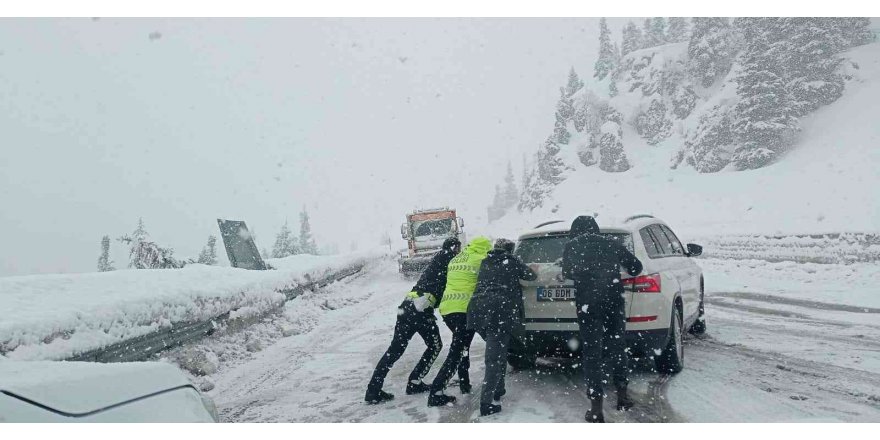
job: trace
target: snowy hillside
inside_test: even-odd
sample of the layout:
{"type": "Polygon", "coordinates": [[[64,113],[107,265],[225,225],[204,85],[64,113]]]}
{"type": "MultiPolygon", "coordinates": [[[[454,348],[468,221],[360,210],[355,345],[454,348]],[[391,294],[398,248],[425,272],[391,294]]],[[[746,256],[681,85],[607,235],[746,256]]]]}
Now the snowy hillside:
{"type": "Polygon", "coordinates": [[[603,80],[590,79],[568,99],[576,114],[567,122],[568,144],[554,144],[552,156],[543,148],[536,157],[536,167],[523,191],[520,213],[515,209],[490,226],[494,234],[512,235],[547,218],[568,218],[579,213],[599,213],[600,222],[639,213],[650,213],[663,219],[685,237],[742,234],[788,234],[880,231],[880,205],[873,191],[880,183],[878,139],[880,130],[871,109],[880,101],[880,43],[865,44],[844,52],[840,70],[846,86],[840,98],[801,117],[792,145],[775,161],[761,168],[736,171],[730,165],[714,172],[700,172],[694,160],[694,140],[705,133],[700,128],[721,108],[731,108],[738,101],[736,76],[742,67],[735,62],[727,74],[709,88],[680,86],[689,46],[684,42],[633,51],[622,58],[616,81],[609,75],[603,80]],[[620,143],[621,150],[612,161],[600,157],[606,141],[620,143]],[[617,95],[609,98],[610,84],[616,84],[617,95]],[[669,88],[662,98],[653,89],[669,88]],[[599,124],[598,130],[590,130],[591,125],[599,124]],[[547,157],[557,161],[548,166],[547,157]]]}

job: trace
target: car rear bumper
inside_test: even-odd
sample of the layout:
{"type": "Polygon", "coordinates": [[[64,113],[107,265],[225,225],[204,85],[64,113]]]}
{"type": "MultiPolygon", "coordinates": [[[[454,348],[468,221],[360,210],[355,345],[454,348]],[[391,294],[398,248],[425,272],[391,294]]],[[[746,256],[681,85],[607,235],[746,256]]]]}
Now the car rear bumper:
{"type": "MultiPolygon", "coordinates": [[[[580,338],[577,331],[567,330],[558,331],[550,330],[527,330],[516,336],[526,350],[539,356],[556,357],[574,357],[580,355],[580,338]],[[575,345],[569,342],[574,338],[578,341],[575,345]],[[578,348],[573,351],[570,346],[578,348]]],[[[657,330],[641,330],[625,331],[625,337],[632,356],[653,356],[665,347],[668,343],[669,333],[667,329],[659,329],[657,330]]]]}

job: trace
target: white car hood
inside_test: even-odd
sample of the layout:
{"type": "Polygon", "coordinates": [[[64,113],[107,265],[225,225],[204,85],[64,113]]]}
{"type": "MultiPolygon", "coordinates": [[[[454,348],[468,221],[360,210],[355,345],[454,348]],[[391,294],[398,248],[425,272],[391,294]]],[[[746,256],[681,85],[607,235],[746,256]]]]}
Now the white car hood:
{"type": "Polygon", "coordinates": [[[190,385],[188,379],[173,365],[155,362],[118,363],[106,364],[83,362],[21,361],[0,361],[0,391],[20,397],[60,412],[77,415],[81,415],[100,410],[121,403],[166,390],[190,385]]]}

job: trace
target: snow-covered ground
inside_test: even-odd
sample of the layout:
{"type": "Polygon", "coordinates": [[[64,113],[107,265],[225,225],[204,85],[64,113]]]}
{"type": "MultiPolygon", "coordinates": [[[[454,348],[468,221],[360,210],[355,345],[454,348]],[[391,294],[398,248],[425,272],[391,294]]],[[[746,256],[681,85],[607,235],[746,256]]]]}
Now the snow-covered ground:
{"type": "MultiPolygon", "coordinates": [[[[230,335],[198,347],[220,359],[218,372],[197,380],[210,382],[223,421],[369,422],[441,422],[445,421],[518,422],[581,422],[587,403],[578,371],[572,363],[545,362],[535,371],[510,373],[502,413],[486,418],[478,418],[478,384],[471,395],[462,397],[454,385],[447,391],[460,399],[454,407],[427,408],[425,395],[407,396],[403,392],[406,377],[425,347],[417,337],[389,375],[384,388],[397,396],[391,403],[373,406],[363,404],[363,396],[370,373],[391,339],[398,304],[413,282],[400,279],[393,261],[372,263],[362,275],[301,296],[288,303],[283,314],[236,335],[230,335]],[[239,348],[246,339],[263,340],[259,350],[246,351],[239,348]]],[[[662,376],[650,370],[649,362],[635,362],[631,380],[636,409],[625,413],[613,411],[613,393],[606,404],[606,416],[613,422],[670,421],[880,421],[880,309],[811,301],[792,284],[780,286],[768,296],[756,280],[753,291],[733,292],[720,281],[707,284],[707,336],[686,340],[684,371],[674,377],[662,376]]],[[[483,341],[476,337],[471,349],[472,377],[476,385],[483,374],[483,341]]],[[[718,267],[736,262],[701,261],[709,281],[723,279],[718,267]]],[[[446,354],[446,347],[427,377],[432,379],[446,354]]],[[[441,334],[447,346],[451,336],[441,322],[441,334]]],[[[742,267],[734,276],[745,276],[756,268],[742,267]]],[[[751,279],[764,279],[758,271],[751,279]]]]}
{"type": "Polygon", "coordinates": [[[328,257],[299,255],[269,262],[279,270],[255,271],[225,267],[190,265],[178,270],[123,270],[101,273],[0,277],[0,359],[30,360],[63,359],[76,353],[100,347],[151,332],[174,323],[204,320],[232,311],[241,314],[260,314],[279,306],[286,298],[279,291],[362,261],[366,258],[376,258],[380,252],[363,253],[328,257]]]}

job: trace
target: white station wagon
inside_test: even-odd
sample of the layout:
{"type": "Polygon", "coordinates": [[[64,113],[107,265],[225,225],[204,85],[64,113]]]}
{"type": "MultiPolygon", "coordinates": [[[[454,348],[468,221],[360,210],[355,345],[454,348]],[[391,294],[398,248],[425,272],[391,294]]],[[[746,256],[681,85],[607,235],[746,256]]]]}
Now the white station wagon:
{"type": "MultiPolygon", "coordinates": [[[[704,286],[702,270],[691,258],[702,254],[702,247],[694,244],[683,246],[675,234],[664,222],[649,215],[637,215],[628,218],[620,224],[600,225],[600,232],[621,241],[643,264],[644,270],[634,278],[622,271],[626,312],[626,338],[633,357],[653,357],[658,372],[678,373],[683,367],[683,330],[698,334],[706,331],[703,302],[704,286]]],[[[573,280],[562,280],[560,263],[565,243],[569,240],[570,222],[559,220],[544,223],[520,235],[515,253],[538,273],[535,281],[523,281],[524,309],[523,327],[511,344],[508,361],[515,369],[533,368],[537,357],[574,357],[580,355],[573,280]]]]}

